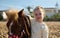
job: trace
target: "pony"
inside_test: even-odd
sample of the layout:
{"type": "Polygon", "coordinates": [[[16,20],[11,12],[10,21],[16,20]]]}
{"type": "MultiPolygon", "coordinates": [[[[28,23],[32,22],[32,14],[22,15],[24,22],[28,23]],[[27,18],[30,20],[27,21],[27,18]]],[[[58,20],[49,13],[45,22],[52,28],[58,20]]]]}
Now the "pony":
{"type": "Polygon", "coordinates": [[[31,38],[31,25],[30,18],[26,15],[24,13],[24,9],[20,10],[22,11],[14,10],[8,10],[7,9],[6,14],[8,18],[7,27],[9,31],[8,33],[9,37],[8,38],[11,36],[13,36],[10,38],[17,38],[17,37],[20,38],[31,38]],[[16,36],[16,37],[15,37],[15,36],[16,36]]]}

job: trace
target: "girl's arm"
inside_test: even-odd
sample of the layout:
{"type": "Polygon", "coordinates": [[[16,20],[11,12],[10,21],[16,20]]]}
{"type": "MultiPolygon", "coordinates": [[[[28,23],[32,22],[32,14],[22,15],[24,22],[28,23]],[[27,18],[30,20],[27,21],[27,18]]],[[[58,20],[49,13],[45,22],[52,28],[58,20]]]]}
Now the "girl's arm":
{"type": "Polygon", "coordinates": [[[47,26],[45,26],[42,31],[42,38],[48,38],[49,32],[49,31],[47,26]]]}

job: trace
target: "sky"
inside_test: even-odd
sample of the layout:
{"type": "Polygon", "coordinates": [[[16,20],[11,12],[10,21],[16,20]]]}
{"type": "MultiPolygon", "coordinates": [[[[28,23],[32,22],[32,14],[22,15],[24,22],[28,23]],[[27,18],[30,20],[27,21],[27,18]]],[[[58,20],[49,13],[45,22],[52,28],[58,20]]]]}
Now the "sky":
{"type": "Polygon", "coordinates": [[[33,8],[37,6],[41,6],[45,8],[50,7],[55,7],[55,4],[58,3],[58,7],[60,8],[60,2],[59,4],[60,0],[0,0],[0,10],[11,9],[12,8],[17,9],[21,9],[25,8],[25,9],[29,6],[33,8]]]}

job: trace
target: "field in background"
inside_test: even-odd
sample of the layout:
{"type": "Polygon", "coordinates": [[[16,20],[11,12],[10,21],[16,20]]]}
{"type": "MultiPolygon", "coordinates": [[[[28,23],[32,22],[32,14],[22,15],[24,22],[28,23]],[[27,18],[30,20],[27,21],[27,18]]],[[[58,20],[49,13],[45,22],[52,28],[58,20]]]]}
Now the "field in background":
{"type": "Polygon", "coordinates": [[[47,25],[49,29],[49,38],[60,38],[60,22],[46,22],[47,25]]]}
{"type": "MultiPolygon", "coordinates": [[[[49,38],[60,38],[60,22],[45,22],[47,25],[49,29],[49,38]]],[[[1,21],[0,24],[0,38],[7,38],[8,35],[7,34],[8,30],[6,26],[6,22],[1,21]]]]}

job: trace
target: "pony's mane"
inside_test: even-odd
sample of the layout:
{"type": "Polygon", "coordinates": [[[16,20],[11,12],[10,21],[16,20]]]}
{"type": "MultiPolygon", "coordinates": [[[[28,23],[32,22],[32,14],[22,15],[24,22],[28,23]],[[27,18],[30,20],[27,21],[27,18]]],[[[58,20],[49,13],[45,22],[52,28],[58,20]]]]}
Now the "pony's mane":
{"type": "Polygon", "coordinates": [[[18,17],[18,13],[19,11],[15,9],[10,9],[6,11],[7,18],[10,19],[10,18],[13,19],[17,19],[18,17]]]}

